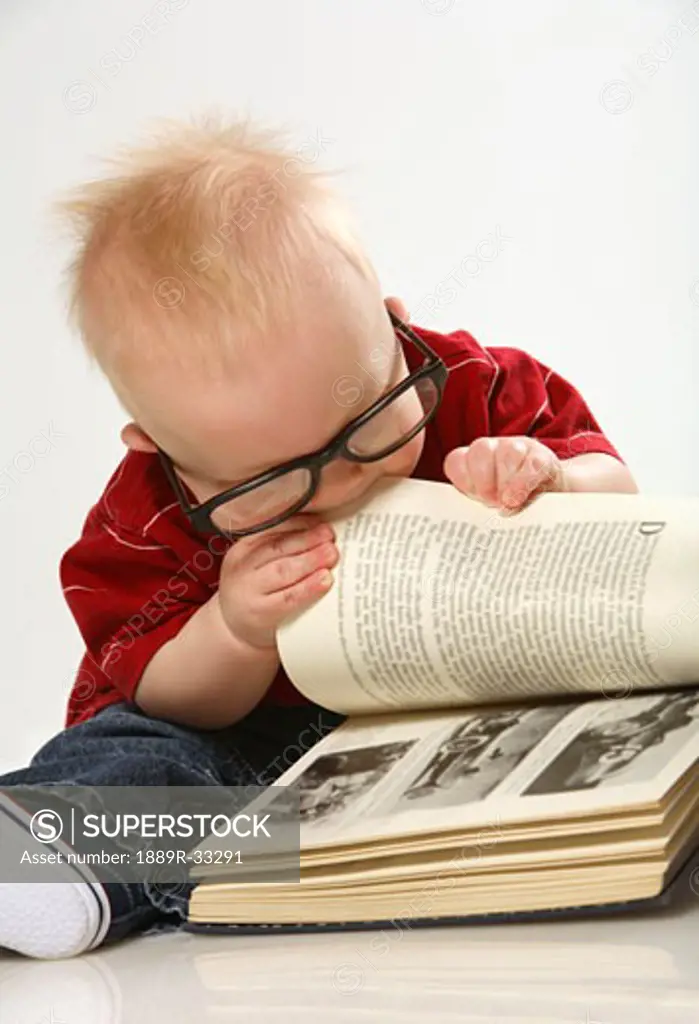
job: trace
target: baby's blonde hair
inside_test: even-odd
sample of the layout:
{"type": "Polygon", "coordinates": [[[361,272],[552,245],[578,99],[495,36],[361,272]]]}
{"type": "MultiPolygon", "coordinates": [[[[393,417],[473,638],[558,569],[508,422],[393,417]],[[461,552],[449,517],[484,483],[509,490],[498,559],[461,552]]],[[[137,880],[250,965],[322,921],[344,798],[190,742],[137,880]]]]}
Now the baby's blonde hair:
{"type": "Polygon", "coordinates": [[[374,272],[352,230],[343,205],[328,187],[329,176],[313,167],[319,154],[309,160],[307,144],[293,149],[280,134],[242,122],[226,122],[218,117],[187,125],[165,125],[148,146],[128,150],[112,162],[112,175],[85,185],[60,204],[77,236],[77,252],[69,270],[71,310],[89,355],[100,365],[128,409],[133,382],[145,367],[165,358],[215,369],[234,350],[280,326],[296,295],[324,279],[342,277],[341,260],[375,282],[374,272]]]}

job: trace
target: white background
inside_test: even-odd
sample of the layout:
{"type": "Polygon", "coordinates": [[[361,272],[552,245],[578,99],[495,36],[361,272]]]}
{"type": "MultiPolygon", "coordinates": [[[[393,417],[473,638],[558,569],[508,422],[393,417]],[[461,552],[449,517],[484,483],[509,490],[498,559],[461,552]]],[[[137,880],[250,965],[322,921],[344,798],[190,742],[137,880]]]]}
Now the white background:
{"type": "Polygon", "coordinates": [[[401,295],[426,327],[470,329],[483,344],[521,346],[575,382],[647,491],[698,492],[699,411],[694,398],[699,324],[699,4],[664,0],[363,0],[171,0],[169,5],[141,0],[3,0],[0,15],[0,135],[2,147],[0,317],[0,549],[2,556],[2,713],[0,717],[0,771],[19,766],[62,725],[65,702],[83,645],[60,594],[57,565],[122,454],[118,434],[124,418],[105,384],[90,370],[66,323],[60,273],[68,254],[48,214],[51,201],[65,188],[100,171],[96,158],[144,134],[151,116],[185,117],[215,106],[291,127],[300,144],[320,132],[329,142],[322,165],[343,170],[340,186],[354,204],[362,233],[389,293],[401,295]],[[493,251],[479,244],[496,232],[505,239],[496,260],[469,260],[453,301],[432,312],[426,298],[470,255],[493,251]],[[54,432],[51,450],[41,458],[20,453],[46,451],[39,432],[54,432]]]}

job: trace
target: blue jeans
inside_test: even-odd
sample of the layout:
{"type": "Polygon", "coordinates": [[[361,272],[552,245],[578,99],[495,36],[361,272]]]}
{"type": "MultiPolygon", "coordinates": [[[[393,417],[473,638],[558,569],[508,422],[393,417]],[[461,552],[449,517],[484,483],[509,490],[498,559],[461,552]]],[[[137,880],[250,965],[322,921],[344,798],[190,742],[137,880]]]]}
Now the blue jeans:
{"type": "MultiPolygon", "coordinates": [[[[243,786],[269,784],[316,742],[343,721],[343,717],[314,705],[287,708],[259,706],[237,724],[217,731],[202,731],[149,717],[131,702],[108,706],[92,718],[63,730],[38,750],[28,767],[0,775],[0,787],[60,784],[88,786],[243,786]]],[[[170,930],[185,919],[191,884],[184,892],[179,885],[172,894],[146,882],[104,882],[112,910],[111,926],[105,941],[115,941],[134,931],[170,930]]]]}

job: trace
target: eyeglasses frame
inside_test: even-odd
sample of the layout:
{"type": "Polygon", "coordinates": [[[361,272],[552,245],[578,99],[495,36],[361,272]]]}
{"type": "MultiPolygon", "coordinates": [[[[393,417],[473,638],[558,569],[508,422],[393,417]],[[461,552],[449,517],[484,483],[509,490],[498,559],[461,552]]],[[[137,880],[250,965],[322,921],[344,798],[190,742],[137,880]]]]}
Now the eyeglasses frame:
{"type": "Polygon", "coordinates": [[[367,463],[379,461],[395,453],[427,426],[439,408],[449,373],[447,365],[419,336],[415,331],[392,312],[388,311],[394,330],[412,343],[426,357],[423,365],[378,399],[356,418],[352,420],[326,445],[306,455],[295,458],[263,472],[196,505],[192,505],[170,457],[158,446],[157,451],[167,479],[184,513],[198,532],[218,534],[228,539],[237,539],[270,529],[296,514],[312,500],[320,484],[322,468],[340,454],[348,461],[367,463]],[[351,436],[396,399],[422,379],[432,379],[438,393],[437,402],[425,420],[403,439],[375,456],[360,456],[348,450],[346,446],[351,436]],[[222,530],[213,523],[211,515],[218,507],[296,469],[308,469],[311,476],[311,487],[303,499],[290,509],[260,525],[241,531],[222,530]]]}

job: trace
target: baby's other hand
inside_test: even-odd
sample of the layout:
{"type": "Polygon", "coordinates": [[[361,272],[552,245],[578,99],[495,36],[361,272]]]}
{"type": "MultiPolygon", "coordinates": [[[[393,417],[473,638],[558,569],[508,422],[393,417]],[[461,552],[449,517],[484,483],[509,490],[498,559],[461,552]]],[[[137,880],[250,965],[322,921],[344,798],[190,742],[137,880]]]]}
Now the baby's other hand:
{"type": "Polygon", "coordinates": [[[311,604],[326,592],[333,583],[331,571],[338,560],[334,529],[315,515],[302,513],[287,520],[277,527],[243,538],[232,545],[223,560],[218,591],[219,602],[225,623],[233,636],[251,647],[270,648],[276,645],[276,631],[284,618],[311,604]]]}
{"type": "Polygon", "coordinates": [[[469,446],[455,449],[447,454],[444,464],[444,473],[459,491],[488,505],[499,506],[509,511],[518,511],[535,495],[546,490],[561,490],[563,482],[562,466],[557,456],[538,440],[525,436],[513,437],[480,437],[469,446]]]}

